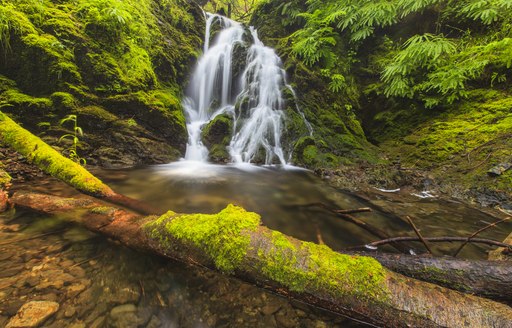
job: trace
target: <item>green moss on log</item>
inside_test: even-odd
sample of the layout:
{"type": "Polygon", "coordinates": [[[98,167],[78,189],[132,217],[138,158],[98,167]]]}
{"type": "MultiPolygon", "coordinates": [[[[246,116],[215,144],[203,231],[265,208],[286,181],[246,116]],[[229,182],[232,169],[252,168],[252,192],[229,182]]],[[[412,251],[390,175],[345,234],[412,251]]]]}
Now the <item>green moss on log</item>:
{"type": "Polygon", "coordinates": [[[260,216],[255,213],[245,211],[243,208],[232,205],[228,205],[225,209],[216,214],[188,214],[178,215],[172,211],[165,214],[155,221],[149,224],[145,227],[152,239],[159,240],[163,247],[171,247],[170,240],[175,239],[186,243],[190,243],[203,251],[209,256],[219,270],[228,273],[232,272],[239,266],[247,252],[250,242],[249,232],[257,229],[260,224],[260,216]]]}
{"type": "Polygon", "coordinates": [[[264,276],[296,292],[314,291],[336,297],[346,295],[350,295],[375,301],[383,300],[388,294],[385,282],[386,270],[374,258],[346,255],[335,252],[328,247],[296,240],[281,233],[264,228],[260,229],[260,215],[249,212],[240,207],[230,205],[217,214],[177,214],[171,211],[146,224],[144,228],[149,238],[157,241],[161,247],[171,251],[181,245],[191,245],[207,255],[220,271],[231,273],[238,269],[243,271],[246,266],[257,267],[264,276]]]}
{"type": "Polygon", "coordinates": [[[258,256],[263,264],[262,271],[271,280],[276,281],[296,292],[321,291],[338,296],[348,294],[363,298],[379,300],[386,297],[387,293],[384,282],[386,271],[378,261],[368,257],[346,255],[335,252],[327,246],[314,244],[309,242],[302,242],[292,239],[277,231],[272,231],[269,237],[271,241],[270,246],[258,249],[258,256]]]}
{"type": "Polygon", "coordinates": [[[18,125],[5,114],[0,111],[0,135],[1,141],[24,156],[32,163],[36,165],[44,171],[52,176],[64,181],[79,190],[88,194],[106,196],[114,193],[112,190],[91,174],[84,168],[78,164],[63,156],[58,152],[40,139],[18,125]]]}

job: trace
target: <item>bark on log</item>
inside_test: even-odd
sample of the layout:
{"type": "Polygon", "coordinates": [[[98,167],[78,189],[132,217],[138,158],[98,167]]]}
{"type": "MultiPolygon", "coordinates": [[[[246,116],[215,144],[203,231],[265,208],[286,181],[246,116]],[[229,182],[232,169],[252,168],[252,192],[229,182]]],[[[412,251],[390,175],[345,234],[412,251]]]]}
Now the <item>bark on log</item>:
{"type": "Polygon", "coordinates": [[[512,308],[502,304],[406,277],[383,268],[376,260],[368,257],[339,254],[326,247],[298,240],[261,226],[259,215],[231,205],[217,214],[179,214],[169,212],[160,217],[142,217],[126,211],[101,205],[90,200],[65,199],[53,196],[27,193],[16,193],[11,199],[16,205],[51,213],[81,213],[81,223],[89,229],[118,240],[130,247],[151,252],[186,263],[204,266],[233,275],[243,280],[251,282],[285,296],[299,299],[308,303],[373,324],[391,327],[460,327],[464,326],[481,327],[512,327],[512,308]]]}
{"type": "Polygon", "coordinates": [[[433,283],[463,292],[474,294],[497,300],[504,301],[510,304],[512,301],[512,263],[480,260],[462,260],[451,257],[437,257],[415,256],[399,254],[360,252],[349,253],[364,256],[369,256],[377,260],[383,265],[391,270],[413,278],[433,283]]]}
{"type": "Polygon", "coordinates": [[[29,162],[35,165],[48,174],[70,185],[79,191],[92,196],[103,199],[109,202],[129,208],[143,214],[154,214],[155,212],[151,207],[139,201],[117,193],[77,163],[63,156],[58,152],[39,138],[20,126],[6,115],[0,111],[0,141],[18,152],[27,158],[29,162]]]}

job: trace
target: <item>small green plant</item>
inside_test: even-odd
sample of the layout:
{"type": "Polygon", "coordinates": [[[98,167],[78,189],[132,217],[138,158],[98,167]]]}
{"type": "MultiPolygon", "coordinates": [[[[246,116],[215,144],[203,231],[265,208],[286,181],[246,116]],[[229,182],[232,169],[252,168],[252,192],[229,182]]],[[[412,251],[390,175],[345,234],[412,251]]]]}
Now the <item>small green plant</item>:
{"type": "Polygon", "coordinates": [[[77,119],[77,115],[68,115],[59,122],[61,126],[67,122],[73,122],[73,133],[66,134],[59,138],[59,142],[65,139],[71,139],[73,144],[67,149],[69,154],[69,158],[75,162],[81,165],[86,166],[86,160],[78,155],[77,150],[79,142],[79,136],[81,137],[83,136],[83,132],[82,128],[78,126],[77,119]]]}

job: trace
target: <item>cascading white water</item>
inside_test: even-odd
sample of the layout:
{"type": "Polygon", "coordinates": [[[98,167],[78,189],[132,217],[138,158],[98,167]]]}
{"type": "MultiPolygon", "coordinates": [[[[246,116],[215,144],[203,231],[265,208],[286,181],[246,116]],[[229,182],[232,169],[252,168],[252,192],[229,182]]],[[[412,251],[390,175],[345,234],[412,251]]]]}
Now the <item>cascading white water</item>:
{"type": "Polygon", "coordinates": [[[201,130],[204,125],[221,113],[233,110],[233,106],[229,100],[232,84],[232,73],[231,69],[233,49],[236,43],[241,43],[244,30],[240,24],[219,15],[207,14],[204,52],[191,79],[186,98],[183,104],[187,118],[187,128],[189,136],[185,158],[186,160],[207,162],[208,151],[201,141],[201,130]],[[222,29],[215,42],[210,48],[210,36],[212,24],[216,21],[220,23],[222,29]],[[220,103],[216,107],[215,102],[220,103]]]}
{"type": "MultiPolygon", "coordinates": [[[[243,45],[246,31],[241,24],[220,15],[207,14],[204,52],[191,79],[184,105],[187,116],[187,125],[189,137],[185,159],[206,162],[208,157],[208,151],[201,141],[201,128],[220,114],[227,113],[233,117],[234,129],[229,151],[232,161],[236,163],[249,163],[264,156],[265,164],[286,164],[285,155],[281,145],[281,137],[284,119],[282,88],[289,87],[286,82],[280,59],[273,49],[264,46],[258,37],[256,30],[251,27],[250,32],[253,42],[248,51],[244,70],[239,81],[233,81],[233,73],[232,69],[234,50],[237,44],[243,45]],[[212,25],[217,22],[221,28],[214,41],[210,43],[212,25]]],[[[247,35],[245,40],[250,39],[247,35]]]]}

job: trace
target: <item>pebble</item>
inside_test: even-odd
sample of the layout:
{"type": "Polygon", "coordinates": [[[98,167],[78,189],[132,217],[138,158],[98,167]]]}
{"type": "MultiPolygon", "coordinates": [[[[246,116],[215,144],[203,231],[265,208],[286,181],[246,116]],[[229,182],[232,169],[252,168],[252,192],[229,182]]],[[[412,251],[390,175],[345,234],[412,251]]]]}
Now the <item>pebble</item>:
{"type": "Polygon", "coordinates": [[[66,318],[70,318],[74,316],[76,313],[76,308],[72,306],[68,307],[67,307],[64,313],[64,315],[66,318]]]}
{"type": "Polygon", "coordinates": [[[7,328],[27,328],[36,327],[43,323],[47,319],[59,310],[59,304],[55,302],[41,301],[32,301],[30,302],[26,303],[20,308],[15,316],[11,318],[6,327],[7,328]]]}

